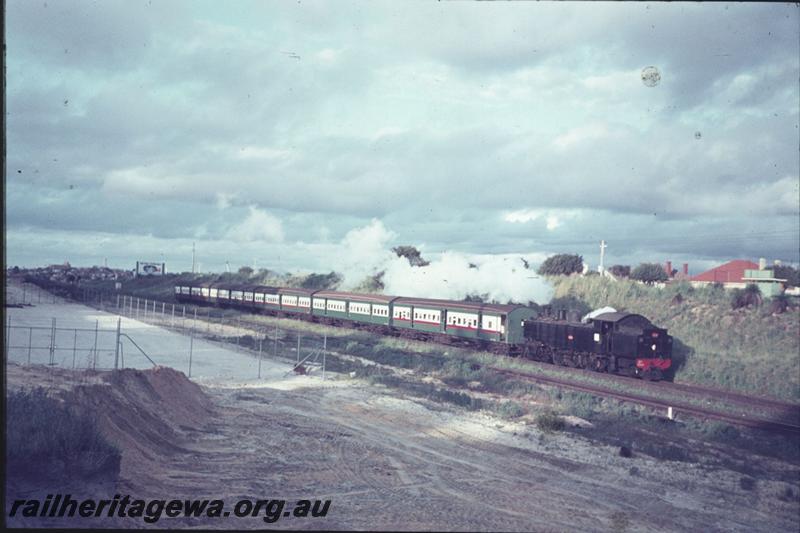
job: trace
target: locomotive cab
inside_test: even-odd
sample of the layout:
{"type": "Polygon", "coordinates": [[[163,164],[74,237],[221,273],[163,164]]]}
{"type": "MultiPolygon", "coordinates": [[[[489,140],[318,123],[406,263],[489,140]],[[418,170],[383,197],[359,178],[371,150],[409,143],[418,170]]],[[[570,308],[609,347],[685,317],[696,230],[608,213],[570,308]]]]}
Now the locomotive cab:
{"type": "Polygon", "coordinates": [[[622,374],[634,375],[647,379],[660,379],[662,375],[671,365],[672,337],[667,334],[667,330],[655,327],[648,319],[638,314],[613,312],[601,314],[592,319],[605,351],[613,360],[612,369],[622,374]]]}
{"type": "Polygon", "coordinates": [[[651,328],[646,328],[638,338],[638,347],[636,363],[636,373],[647,379],[660,379],[663,372],[667,370],[671,365],[672,337],[667,334],[667,330],[653,327],[651,328]]]}

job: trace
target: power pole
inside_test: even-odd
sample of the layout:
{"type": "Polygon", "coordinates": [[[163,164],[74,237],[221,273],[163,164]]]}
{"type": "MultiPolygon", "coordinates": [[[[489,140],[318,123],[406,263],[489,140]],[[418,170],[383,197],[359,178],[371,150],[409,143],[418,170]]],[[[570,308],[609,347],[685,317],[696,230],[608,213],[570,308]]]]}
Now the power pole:
{"type": "Polygon", "coordinates": [[[598,272],[602,275],[604,272],[604,251],[607,246],[604,240],[601,240],[600,247],[600,263],[598,267],[598,272]]]}
{"type": "Polygon", "coordinates": [[[191,272],[194,273],[196,272],[196,257],[195,248],[195,244],[193,241],[192,252],[192,268],[191,272]]]}

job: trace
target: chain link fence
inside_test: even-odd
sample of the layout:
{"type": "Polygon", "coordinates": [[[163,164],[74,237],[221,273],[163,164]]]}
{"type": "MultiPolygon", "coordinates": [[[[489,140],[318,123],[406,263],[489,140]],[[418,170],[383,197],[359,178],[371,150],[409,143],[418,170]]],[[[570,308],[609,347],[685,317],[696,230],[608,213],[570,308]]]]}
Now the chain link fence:
{"type": "MultiPolygon", "coordinates": [[[[24,283],[9,293],[8,303],[34,305],[38,302],[55,303],[74,301],[113,314],[181,334],[186,338],[184,362],[180,365],[190,378],[193,365],[209,362],[202,359],[211,356],[211,350],[199,348],[198,343],[211,343],[258,359],[254,377],[262,378],[262,362],[264,358],[292,364],[291,372],[301,373],[318,372],[324,380],[327,355],[327,336],[308,334],[255,322],[231,310],[203,308],[117,293],[109,293],[71,286],[40,287],[24,283]],[[48,291],[59,292],[58,296],[48,291]]],[[[145,358],[153,365],[176,359],[175,349],[165,352],[142,340],[145,336],[130,325],[124,328],[118,320],[116,328],[101,327],[98,319],[94,328],[78,327],[65,327],[52,317],[50,324],[15,323],[10,313],[6,322],[6,359],[31,364],[42,364],[67,368],[88,368],[102,370],[125,367],[126,359],[141,366],[145,358]]]]}

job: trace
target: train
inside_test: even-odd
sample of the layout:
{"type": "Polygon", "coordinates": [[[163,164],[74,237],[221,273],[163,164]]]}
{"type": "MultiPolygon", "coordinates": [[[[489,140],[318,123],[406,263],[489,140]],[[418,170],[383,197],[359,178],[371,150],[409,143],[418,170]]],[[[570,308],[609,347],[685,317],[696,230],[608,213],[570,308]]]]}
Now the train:
{"type": "Polygon", "coordinates": [[[234,308],[250,312],[301,319],[336,326],[364,329],[379,334],[465,347],[554,364],[651,380],[666,379],[672,364],[672,338],[664,328],[658,328],[642,315],[622,312],[607,312],[582,320],[563,311],[554,316],[523,305],[486,303],[309,289],[221,283],[198,283],[184,282],[174,287],[176,300],[180,302],[234,308]]]}

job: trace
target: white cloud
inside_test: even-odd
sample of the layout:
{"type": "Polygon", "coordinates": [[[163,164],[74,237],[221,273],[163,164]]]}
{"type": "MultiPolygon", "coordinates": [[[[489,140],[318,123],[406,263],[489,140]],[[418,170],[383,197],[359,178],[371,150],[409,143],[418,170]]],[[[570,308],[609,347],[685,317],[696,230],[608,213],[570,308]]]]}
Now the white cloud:
{"type": "Polygon", "coordinates": [[[506,222],[513,223],[526,223],[535,221],[543,218],[545,222],[545,226],[548,231],[552,231],[563,225],[565,220],[572,219],[578,216],[579,210],[555,209],[522,209],[517,211],[507,212],[503,218],[506,222]]]}
{"type": "Polygon", "coordinates": [[[284,239],[284,233],[281,220],[265,211],[261,210],[254,206],[250,206],[248,216],[241,222],[233,226],[228,230],[226,235],[228,239],[239,241],[282,242],[284,239]]]}
{"type": "Polygon", "coordinates": [[[557,148],[563,150],[571,147],[574,145],[588,141],[596,141],[607,137],[609,134],[608,128],[602,124],[590,124],[590,125],[574,128],[563,134],[558,136],[554,139],[552,144],[557,148]]]}

